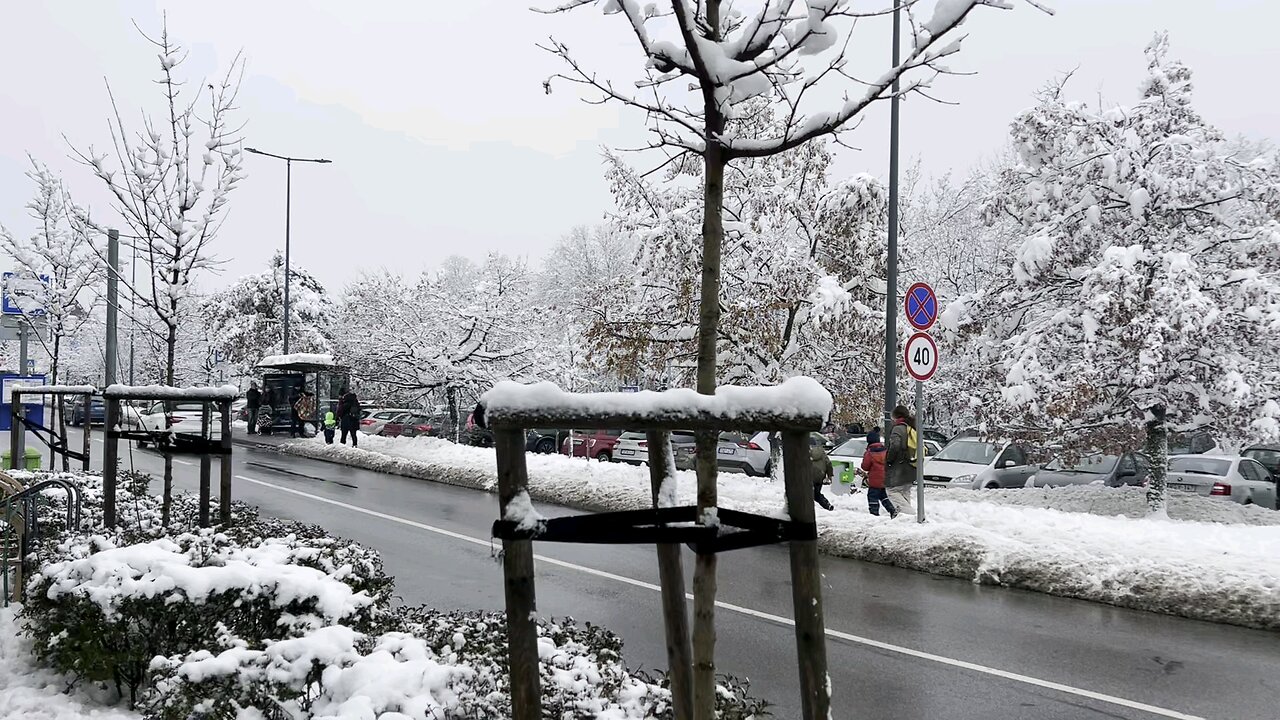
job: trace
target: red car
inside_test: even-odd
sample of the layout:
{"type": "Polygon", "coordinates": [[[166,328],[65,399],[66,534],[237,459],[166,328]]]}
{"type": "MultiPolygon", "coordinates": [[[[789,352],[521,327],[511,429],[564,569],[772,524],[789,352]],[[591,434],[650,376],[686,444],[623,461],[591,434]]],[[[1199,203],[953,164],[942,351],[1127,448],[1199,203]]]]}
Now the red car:
{"type": "Polygon", "coordinates": [[[385,436],[394,437],[402,436],[406,437],[425,436],[431,436],[440,437],[444,435],[445,424],[442,418],[416,414],[397,418],[393,421],[386,423],[378,434],[385,436]]]}
{"type": "Polygon", "coordinates": [[[561,454],[571,455],[575,457],[583,457],[604,462],[612,461],[614,447],[622,434],[622,430],[599,430],[595,431],[574,432],[572,436],[573,449],[571,454],[569,448],[570,438],[565,439],[561,447],[561,454]]]}

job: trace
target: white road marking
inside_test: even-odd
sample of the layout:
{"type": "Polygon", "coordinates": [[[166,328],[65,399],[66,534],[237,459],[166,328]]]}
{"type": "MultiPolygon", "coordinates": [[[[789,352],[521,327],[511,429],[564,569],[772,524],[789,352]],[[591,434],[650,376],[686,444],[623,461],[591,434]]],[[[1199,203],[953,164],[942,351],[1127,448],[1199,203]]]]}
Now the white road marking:
{"type": "MultiPolygon", "coordinates": [[[[827,628],[825,632],[828,636],[883,650],[1077,696],[1177,720],[1206,720],[1202,717],[1059,683],[871,639],[827,628]]],[[[480,546],[493,547],[493,541],[462,534],[415,521],[237,474],[237,479],[377,518],[427,531],[480,546]]],[[[653,591],[661,592],[659,585],[540,555],[534,555],[537,561],[653,591]]],[[[716,607],[786,626],[794,626],[793,619],[717,600],[716,607]]]]}

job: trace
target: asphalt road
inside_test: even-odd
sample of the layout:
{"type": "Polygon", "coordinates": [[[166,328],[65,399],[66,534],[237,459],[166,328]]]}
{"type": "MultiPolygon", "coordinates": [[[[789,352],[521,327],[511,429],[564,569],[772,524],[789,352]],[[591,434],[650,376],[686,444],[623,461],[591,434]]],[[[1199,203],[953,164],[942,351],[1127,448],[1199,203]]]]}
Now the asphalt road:
{"type": "MultiPolygon", "coordinates": [[[[835,719],[904,720],[919,718],[954,720],[1200,717],[1236,720],[1280,718],[1280,635],[1139,612],[824,556],[822,560],[829,661],[835,719]]],[[[315,523],[380,551],[405,603],[447,608],[502,609],[501,569],[487,535],[498,508],[495,495],[237,446],[234,457],[234,495],[269,514],[315,523]]],[[[632,667],[663,668],[665,659],[655,557],[650,546],[544,545],[536,546],[538,608],[543,616],[568,616],[609,627],[624,639],[626,660],[632,667]]],[[[788,555],[784,547],[765,547],[724,554],[720,558],[717,670],[750,679],[754,694],[772,701],[778,718],[799,717],[794,629],[785,623],[791,614],[788,555]]],[[[179,455],[175,465],[176,487],[195,491],[198,475],[196,457],[179,455]]],[[[122,464],[160,474],[163,459],[150,452],[123,452],[122,464]]],[[[545,516],[568,514],[566,507],[538,506],[545,516]]],[[[97,468],[103,447],[96,441],[93,448],[97,468]]]]}

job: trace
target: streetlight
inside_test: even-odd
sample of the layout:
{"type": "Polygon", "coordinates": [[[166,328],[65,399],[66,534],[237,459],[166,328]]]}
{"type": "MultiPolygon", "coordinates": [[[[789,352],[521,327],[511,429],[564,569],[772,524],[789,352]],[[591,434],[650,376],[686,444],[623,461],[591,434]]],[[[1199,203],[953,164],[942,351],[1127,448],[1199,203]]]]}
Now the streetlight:
{"type": "Polygon", "coordinates": [[[244,148],[247,152],[286,161],[286,228],[283,309],[283,354],[289,354],[289,328],[290,306],[289,294],[290,280],[290,232],[291,166],[293,162],[305,162],[323,164],[332,163],[327,159],[313,159],[284,156],[262,151],[252,148],[244,148]]]}

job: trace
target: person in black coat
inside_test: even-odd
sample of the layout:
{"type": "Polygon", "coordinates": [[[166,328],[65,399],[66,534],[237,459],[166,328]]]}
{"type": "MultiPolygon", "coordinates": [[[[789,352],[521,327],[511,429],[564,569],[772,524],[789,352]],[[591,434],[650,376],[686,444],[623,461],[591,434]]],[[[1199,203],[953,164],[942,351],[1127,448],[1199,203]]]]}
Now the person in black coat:
{"type": "Polygon", "coordinates": [[[257,424],[259,412],[261,405],[261,393],[257,385],[256,381],[251,381],[249,389],[245,394],[248,417],[248,434],[257,434],[257,424]]]}
{"type": "Polygon", "coordinates": [[[344,388],[341,393],[338,408],[339,425],[341,433],[339,442],[346,444],[347,437],[350,436],[353,448],[358,446],[358,432],[362,409],[358,399],[354,392],[344,388]]]}

